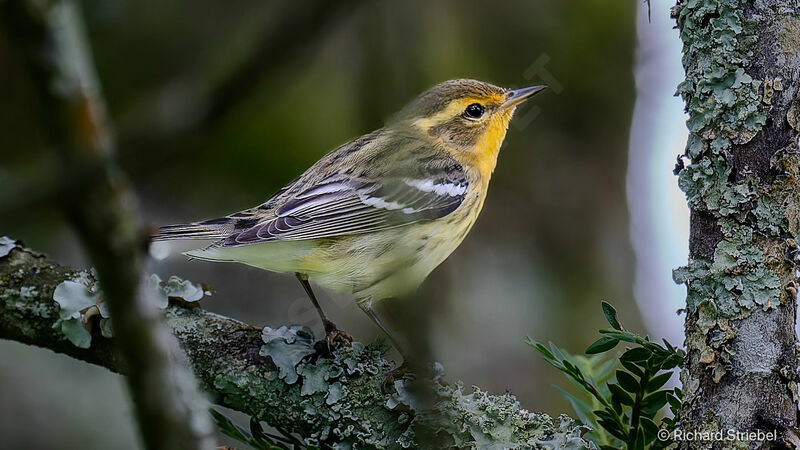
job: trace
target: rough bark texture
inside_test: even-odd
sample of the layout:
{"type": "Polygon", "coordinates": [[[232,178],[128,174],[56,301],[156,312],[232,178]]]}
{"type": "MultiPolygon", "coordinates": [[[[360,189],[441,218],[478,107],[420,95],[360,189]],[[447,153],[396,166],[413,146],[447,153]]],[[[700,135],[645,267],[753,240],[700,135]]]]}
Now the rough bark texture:
{"type": "MultiPolygon", "coordinates": [[[[690,163],[679,171],[679,181],[691,209],[690,255],[688,265],[675,271],[675,281],[687,284],[686,346],[689,355],[682,376],[684,396],[680,425],[683,431],[778,431],[778,440],[796,442],[797,412],[797,358],[795,324],[797,289],[797,241],[800,205],[798,137],[800,133],[800,4],[795,0],[680,0],[673,11],[683,42],[685,80],[678,89],[686,104],[690,134],[685,154],[690,163]]],[[[743,448],[773,448],[776,442],[747,441],[733,442],[682,442],[686,447],[743,448]]]]}
{"type": "Polygon", "coordinates": [[[104,287],[108,308],[115,319],[114,327],[121,360],[114,359],[115,366],[121,363],[130,368],[128,382],[143,440],[148,448],[167,449],[213,448],[211,423],[206,413],[206,403],[198,393],[192,375],[176,358],[180,350],[168,330],[161,324],[158,309],[139,293],[143,278],[142,261],[146,243],[139,226],[133,195],[113,159],[115,142],[106,114],[104,101],[95,73],[77,5],[72,0],[9,0],[0,2],[0,17],[9,38],[27,67],[40,101],[42,124],[50,148],[59,155],[63,176],[81,179],[93,173],[92,183],[60,204],[94,265],[104,287]]]}
{"type": "MultiPolygon", "coordinates": [[[[523,410],[512,395],[489,395],[474,387],[469,394],[460,384],[447,385],[441,381],[441,368],[436,366],[434,379],[426,381],[397,380],[384,394],[381,385],[395,365],[385,358],[386,347],[382,345],[365,346],[357,342],[337,349],[330,355],[301,327],[260,328],[173,301],[166,311],[166,323],[183,347],[202,386],[214,402],[249,414],[285,432],[301,436],[306,443],[316,445],[340,445],[344,448],[396,448],[407,447],[440,448],[475,446],[497,448],[591,448],[581,437],[583,430],[565,415],[555,420],[546,415],[523,410]]],[[[127,372],[114,350],[113,342],[101,335],[94,318],[85,318],[93,327],[91,346],[85,349],[74,346],[55,324],[60,316],[59,305],[52,300],[55,288],[67,280],[91,286],[95,281],[91,273],[57,265],[41,255],[17,245],[7,254],[0,250],[0,338],[42,347],[122,373],[127,372]]]]}

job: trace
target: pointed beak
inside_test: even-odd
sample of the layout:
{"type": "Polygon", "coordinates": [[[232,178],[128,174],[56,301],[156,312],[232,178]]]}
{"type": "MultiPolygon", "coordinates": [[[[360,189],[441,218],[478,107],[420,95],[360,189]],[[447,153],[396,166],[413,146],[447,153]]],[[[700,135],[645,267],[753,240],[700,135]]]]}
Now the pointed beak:
{"type": "Polygon", "coordinates": [[[502,107],[507,108],[513,107],[547,88],[547,85],[539,85],[507,91],[507,99],[503,102],[502,107]]]}

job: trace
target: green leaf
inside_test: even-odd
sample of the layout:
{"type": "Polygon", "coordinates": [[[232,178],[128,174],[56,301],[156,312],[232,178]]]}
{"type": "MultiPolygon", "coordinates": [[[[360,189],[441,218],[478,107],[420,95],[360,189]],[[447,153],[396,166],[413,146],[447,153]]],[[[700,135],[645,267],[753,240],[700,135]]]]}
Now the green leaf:
{"type": "Polygon", "coordinates": [[[620,364],[626,369],[636,376],[640,378],[644,375],[644,373],[641,368],[640,369],[637,365],[630,361],[621,360],[620,358],[620,364]]]}
{"type": "Polygon", "coordinates": [[[618,399],[612,396],[610,404],[611,405],[611,409],[616,416],[621,416],[623,413],[623,406],[619,401],[618,399]]]}
{"type": "Polygon", "coordinates": [[[618,417],[607,410],[605,409],[599,409],[593,411],[593,414],[599,418],[601,418],[614,422],[619,422],[618,417]]]}
{"type": "Polygon", "coordinates": [[[585,379],[580,369],[571,362],[565,359],[562,362],[567,371],[580,379],[585,379]]]}
{"type": "Polygon", "coordinates": [[[646,389],[647,392],[653,392],[661,388],[671,377],[673,373],[671,372],[666,372],[652,378],[647,382],[646,389]]]}
{"type": "Polygon", "coordinates": [[[608,387],[612,395],[612,398],[616,399],[620,403],[625,405],[629,405],[629,406],[634,404],[634,402],[630,395],[617,384],[608,384],[608,387]]]}
{"type": "Polygon", "coordinates": [[[290,448],[274,439],[285,439],[265,433],[259,421],[251,416],[250,421],[250,431],[252,435],[251,445],[258,449],[272,450],[285,449],[290,448]]]}
{"type": "Polygon", "coordinates": [[[625,331],[607,330],[600,330],[600,333],[609,336],[615,337],[620,340],[633,343],[637,343],[643,339],[631,333],[625,331]]]}
{"type": "Polygon", "coordinates": [[[550,348],[555,358],[562,361],[566,359],[563,354],[561,350],[552,342],[549,342],[550,348]]]}
{"type": "Polygon", "coordinates": [[[656,343],[648,342],[642,346],[655,355],[660,355],[665,357],[673,354],[668,350],[660,345],[656,343]]]}
{"type": "Polygon", "coordinates": [[[533,340],[532,338],[528,337],[527,339],[527,343],[532,346],[540,352],[546,359],[551,360],[556,360],[555,356],[542,344],[537,341],[533,340]]]}
{"type": "Polygon", "coordinates": [[[626,441],[627,435],[620,425],[612,419],[604,418],[598,419],[598,424],[604,428],[608,433],[617,438],[621,440],[626,441]]]}
{"type": "Polygon", "coordinates": [[[603,312],[607,320],[612,327],[613,328],[620,331],[624,329],[618,319],[616,310],[612,305],[607,302],[601,301],[601,307],[603,312]]]}
{"type": "Polygon", "coordinates": [[[640,420],[640,426],[644,433],[645,437],[645,444],[649,444],[651,442],[656,439],[658,431],[660,430],[660,427],[652,420],[646,417],[642,417],[640,420]]]}
{"type": "Polygon", "coordinates": [[[290,448],[274,439],[280,439],[288,442],[288,440],[277,436],[270,435],[264,432],[259,422],[251,417],[249,431],[234,422],[223,414],[218,411],[213,409],[208,409],[214,421],[221,432],[230,437],[257,450],[287,450],[290,448]]]}
{"type": "Polygon", "coordinates": [[[208,409],[214,421],[221,432],[230,437],[244,443],[249,443],[252,438],[249,432],[235,423],[225,415],[214,409],[208,409]]]}
{"type": "Polygon", "coordinates": [[[596,381],[603,383],[612,376],[614,370],[617,366],[618,360],[614,358],[610,358],[598,366],[596,366],[593,372],[593,376],[596,381]]]}
{"type": "Polygon", "coordinates": [[[660,364],[660,368],[664,370],[668,370],[672,369],[676,367],[682,366],[685,358],[685,354],[675,353],[667,358],[660,364]]]}
{"type": "Polygon", "coordinates": [[[673,412],[677,412],[680,408],[681,404],[681,400],[674,395],[674,394],[671,393],[667,395],[667,400],[670,405],[671,409],[673,412]]]}
{"type": "Polygon", "coordinates": [[[620,360],[623,361],[638,362],[647,360],[651,355],[650,351],[643,347],[637,347],[628,350],[620,356],[620,360]]]}
{"type": "Polygon", "coordinates": [[[664,366],[667,359],[669,355],[663,355],[655,354],[648,360],[649,366],[652,370],[656,371],[660,369],[664,366]]]}
{"type": "Polygon", "coordinates": [[[611,336],[603,336],[588,347],[585,352],[587,354],[595,354],[604,352],[609,350],[615,347],[619,343],[619,339],[611,336]]]}
{"type": "Polygon", "coordinates": [[[622,388],[631,393],[635,393],[639,391],[640,386],[638,381],[634,377],[628,373],[621,370],[616,370],[616,377],[619,384],[622,388]]]}
{"type": "Polygon", "coordinates": [[[594,423],[594,419],[590,416],[593,416],[591,406],[581,399],[557,385],[552,386],[568,401],[580,421],[585,425],[590,425],[594,423]]]}
{"type": "Polygon", "coordinates": [[[637,430],[637,433],[635,442],[633,446],[633,450],[643,450],[645,449],[644,438],[644,434],[640,426],[637,430]]]}
{"type": "Polygon", "coordinates": [[[642,413],[651,416],[657,413],[660,409],[666,405],[667,401],[667,395],[668,391],[661,390],[663,391],[657,391],[647,396],[643,399],[641,403],[642,407],[642,413]]]}

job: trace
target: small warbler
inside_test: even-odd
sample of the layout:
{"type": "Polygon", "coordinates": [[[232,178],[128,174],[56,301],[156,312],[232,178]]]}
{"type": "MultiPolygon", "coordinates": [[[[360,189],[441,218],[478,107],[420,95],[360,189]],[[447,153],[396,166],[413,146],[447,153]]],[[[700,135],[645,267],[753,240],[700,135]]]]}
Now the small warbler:
{"type": "Polygon", "coordinates": [[[238,262],[275,272],[294,272],[321,316],[329,346],[336,335],[347,337],[325,316],[308,282],[309,278],[325,288],[354,295],[357,304],[388,336],[397,349],[403,351],[372,309],[373,302],[406,294],[417,288],[431,272],[451,254],[469,232],[483,206],[488,186],[507,127],[517,105],[545,88],[540,86],[511,90],[469,78],[444,82],[424,92],[406,106],[382,128],[360,137],[333,150],[261,205],[220,218],[162,227],[153,239],[216,239],[215,243],[207,247],[189,251],[185,255],[207,261],[238,262]]]}

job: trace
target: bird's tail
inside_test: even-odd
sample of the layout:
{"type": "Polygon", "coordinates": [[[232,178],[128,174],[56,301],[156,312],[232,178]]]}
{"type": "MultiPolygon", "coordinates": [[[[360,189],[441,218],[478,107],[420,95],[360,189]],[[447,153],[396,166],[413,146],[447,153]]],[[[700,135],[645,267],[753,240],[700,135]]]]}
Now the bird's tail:
{"type": "Polygon", "coordinates": [[[217,223],[213,220],[207,221],[184,224],[170,225],[159,228],[158,232],[151,238],[156,241],[183,239],[221,239],[227,236],[226,230],[228,223],[217,223]]]}

